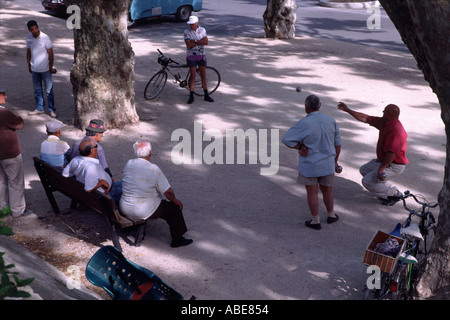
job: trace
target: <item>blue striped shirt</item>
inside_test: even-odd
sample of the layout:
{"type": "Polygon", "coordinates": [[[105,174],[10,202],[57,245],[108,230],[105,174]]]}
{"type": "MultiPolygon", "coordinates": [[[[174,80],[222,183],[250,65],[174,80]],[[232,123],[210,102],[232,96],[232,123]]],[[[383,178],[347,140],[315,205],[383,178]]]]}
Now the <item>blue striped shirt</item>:
{"type": "Polygon", "coordinates": [[[40,158],[45,162],[53,166],[58,167],[63,167],[67,165],[69,161],[70,150],[70,146],[65,141],[61,141],[57,136],[53,135],[49,135],[47,139],[42,142],[40,149],[40,158]]]}

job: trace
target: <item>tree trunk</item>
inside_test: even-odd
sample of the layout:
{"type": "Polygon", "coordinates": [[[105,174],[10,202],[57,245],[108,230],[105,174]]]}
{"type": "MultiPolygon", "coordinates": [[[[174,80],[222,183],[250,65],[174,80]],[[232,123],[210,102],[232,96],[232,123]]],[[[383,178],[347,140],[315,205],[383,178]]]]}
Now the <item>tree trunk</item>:
{"type": "Polygon", "coordinates": [[[449,49],[450,29],[449,23],[450,19],[450,2],[446,0],[429,0],[425,1],[407,0],[380,0],[381,4],[390,17],[405,43],[415,58],[426,79],[437,96],[442,110],[441,116],[445,125],[447,140],[445,169],[443,186],[438,197],[440,208],[435,240],[432,245],[431,252],[428,256],[425,270],[419,275],[418,284],[415,294],[417,298],[424,299],[430,298],[441,299],[450,297],[450,166],[450,154],[449,150],[450,142],[450,61],[449,49]]]}
{"type": "Polygon", "coordinates": [[[291,39],[295,37],[295,32],[296,12],[298,7],[295,0],[267,0],[267,6],[265,11],[263,15],[265,35],[268,38],[287,39],[291,39]]]}
{"type": "Polygon", "coordinates": [[[128,0],[66,0],[66,6],[75,5],[79,7],[80,17],[80,29],[74,28],[74,39],[75,53],[70,77],[73,88],[75,103],[74,125],[84,129],[91,119],[95,118],[103,120],[107,128],[122,128],[139,120],[134,103],[134,53],[128,39],[127,18],[129,5],[128,0]]]}

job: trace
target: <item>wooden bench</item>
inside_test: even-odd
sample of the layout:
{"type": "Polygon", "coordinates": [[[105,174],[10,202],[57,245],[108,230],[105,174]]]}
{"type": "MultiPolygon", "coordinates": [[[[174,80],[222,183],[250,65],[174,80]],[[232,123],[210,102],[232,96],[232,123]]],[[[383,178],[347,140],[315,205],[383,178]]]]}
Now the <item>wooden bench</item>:
{"type": "Polygon", "coordinates": [[[136,220],[126,217],[121,214],[114,201],[110,196],[96,190],[92,192],[85,192],[84,185],[73,177],[66,177],[62,176],[62,170],[47,164],[37,157],[33,157],[35,167],[50,203],[55,214],[61,213],[53,194],[56,190],[68,197],[72,200],[70,208],[75,210],[78,203],[82,203],[91,209],[103,215],[107,226],[111,234],[113,244],[118,250],[122,251],[115,226],[122,228],[136,227],[135,241],[134,245],[139,247],[145,235],[146,220],[142,219],[136,220]]]}

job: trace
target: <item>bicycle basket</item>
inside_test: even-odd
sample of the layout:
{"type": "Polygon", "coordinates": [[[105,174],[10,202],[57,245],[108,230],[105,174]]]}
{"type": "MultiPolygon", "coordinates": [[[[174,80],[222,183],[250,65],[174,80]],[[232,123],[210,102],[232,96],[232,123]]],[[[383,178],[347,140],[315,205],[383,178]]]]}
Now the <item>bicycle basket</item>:
{"type": "Polygon", "coordinates": [[[164,66],[167,66],[169,64],[170,60],[171,59],[166,58],[163,54],[160,54],[158,57],[158,63],[164,66]]]}
{"type": "Polygon", "coordinates": [[[381,231],[378,231],[368,246],[365,253],[363,261],[364,265],[377,265],[380,269],[380,270],[389,274],[392,273],[405,244],[405,240],[401,238],[390,235],[381,231]],[[398,253],[394,256],[389,256],[376,251],[375,250],[376,244],[383,243],[391,237],[396,239],[400,246],[398,253]]]}

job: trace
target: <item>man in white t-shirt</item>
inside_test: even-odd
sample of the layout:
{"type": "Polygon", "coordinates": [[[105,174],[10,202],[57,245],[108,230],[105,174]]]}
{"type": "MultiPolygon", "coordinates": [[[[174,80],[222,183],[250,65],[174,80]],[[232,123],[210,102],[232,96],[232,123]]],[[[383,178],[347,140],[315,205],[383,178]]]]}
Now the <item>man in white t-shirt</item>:
{"type": "Polygon", "coordinates": [[[52,74],[56,73],[56,69],[53,68],[54,57],[51,40],[46,34],[40,31],[36,21],[30,20],[27,24],[28,29],[30,32],[26,39],[27,57],[27,62],[29,71],[32,75],[34,95],[36,103],[36,109],[28,114],[31,115],[44,114],[44,89],[45,89],[47,100],[49,113],[51,117],[56,118],[56,112],[54,100],[52,74]]]}
{"type": "Polygon", "coordinates": [[[206,71],[207,59],[206,61],[205,47],[208,43],[208,38],[206,34],[206,29],[202,27],[199,27],[198,18],[197,16],[190,16],[188,22],[189,28],[184,31],[184,38],[187,50],[187,54],[186,58],[187,64],[190,69],[190,78],[189,83],[190,93],[190,97],[187,103],[189,104],[193,103],[194,99],[195,80],[198,66],[204,92],[204,100],[210,102],[215,102],[209,95],[207,86],[206,71]]]}
{"type": "Polygon", "coordinates": [[[164,220],[168,223],[172,240],[171,247],[178,247],[188,245],[194,241],[184,238],[183,235],[187,230],[182,211],[183,205],[175,196],[174,192],[165,176],[158,166],[150,162],[151,152],[151,144],[147,141],[137,141],[133,146],[137,158],[129,160],[125,166],[123,171],[122,188],[122,194],[120,202],[120,209],[123,214],[133,218],[146,219],[151,218],[153,219],[160,218],[164,220]],[[163,199],[164,196],[167,200],[163,199]]]}

